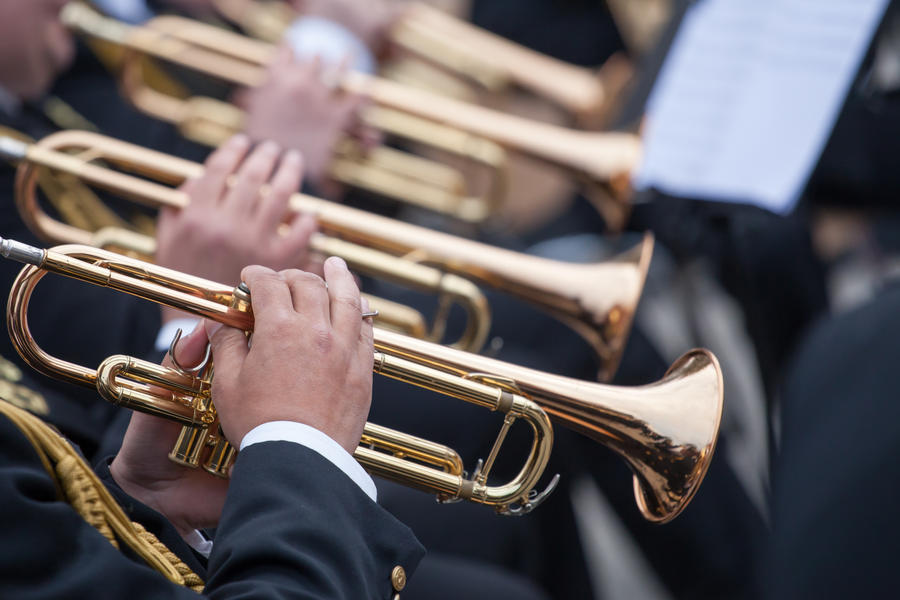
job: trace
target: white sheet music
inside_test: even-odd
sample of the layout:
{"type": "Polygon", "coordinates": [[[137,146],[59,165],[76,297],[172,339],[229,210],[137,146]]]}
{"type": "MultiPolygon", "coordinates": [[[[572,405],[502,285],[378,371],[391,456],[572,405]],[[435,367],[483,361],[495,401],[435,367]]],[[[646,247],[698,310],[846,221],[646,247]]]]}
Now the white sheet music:
{"type": "Polygon", "coordinates": [[[848,92],[889,0],[700,0],[688,10],[648,102],[644,161],[633,182],[638,189],[653,187],[670,194],[683,197],[754,204],[781,214],[792,211],[825,145],[848,92]]]}

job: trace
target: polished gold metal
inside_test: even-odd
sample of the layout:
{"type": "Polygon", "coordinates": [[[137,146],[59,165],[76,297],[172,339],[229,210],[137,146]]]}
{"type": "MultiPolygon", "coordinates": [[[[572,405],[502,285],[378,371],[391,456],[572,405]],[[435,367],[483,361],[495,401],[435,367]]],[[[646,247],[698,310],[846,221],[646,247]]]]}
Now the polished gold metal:
{"type": "MultiPolygon", "coordinates": [[[[692,350],[676,361],[662,380],[648,386],[625,388],[582,381],[525,368],[374,328],[375,354],[374,372],[504,413],[504,423],[486,462],[480,463],[470,478],[457,471],[462,463],[451,449],[369,424],[355,458],[373,473],[416,488],[430,490],[444,500],[464,499],[493,506],[499,513],[520,514],[530,510],[545,498],[556,482],[540,494],[533,490],[548,461],[553,432],[548,418],[584,434],[618,453],[633,470],[635,499],[642,514],[651,521],[666,522],[679,514],[693,497],[706,472],[714,450],[722,414],[722,375],[715,357],[706,350],[692,350]],[[533,441],[524,466],[514,479],[505,484],[490,487],[486,482],[505,435],[514,419],[523,419],[532,426],[533,441]]],[[[0,255],[27,264],[13,283],[6,318],[13,344],[28,364],[49,376],[94,388],[110,402],[180,421],[185,427],[177,448],[179,461],[198,466],[204,450],[213,447],[204,467],[216,474],[224,474],[234,453],[222,437],[210,396],[210,379],[122,356],[113,356],[95,370],[50,356],[38,346],[28,330],[28,305],[37,284],[48,271],[141,297],[249,332],[254,328],[246,287],[233,288],[85,246],[64,246],[46,251],[11,240],[1,240],[0,255]]]]}
{"type": "MultiPolygon", "coordinates": [[[[391,44],[405,53],[474,83],[490,93],[498,93],[513,87],[521,88],[558,106],[582,123],[595,123],[602,119],[610,100],[622,81],[621,71],[622,63],[617,61],[598,71],[574,65],[535,51],[478,27],[422,2],[410,2],[388,35],[391,44]]],[[[224,16],[241,27],[250,35],[272,43],[280,43],[286,29],[298,15],[286,2],[251,0],[216,0],[215,5],[224,16]]]]}
{"type": "MultiPolygon", "coordinates": [[[[471,280],[523,299],[568,324],[588,342],[599,360],[599,379],[609,380],[617,368],[643,287],[652,254],[653,240],[648,234],[640,245],[609,262],[576,264],[530,256],[408,224],[302,194],[294,194],[290,204],[295,211],[315,214],[322,232],[328,236],[407,259],[395,265],[407,286],[411,275],[423,269],[415,278],[420,288],[460,302],[472,311],[481,310],[475,301],[469,303],[471,280]],[[439,267],[444,274],[407,262],[412,259],[439,267]]],[[[40,168],[75,176],[82,182],[149,207],[185,207],[187,195],[170,187],[203,173],[203,166],[96,134],[72,131],[55,133],[31,145],[0,137],[0,155],[21,163],[16,177],[16,197],[22,217],[35,234],[51,242],[63,240],[100,246],[95,238],[56,220],[42,210],[35,192],[35,181],[40,168]],[[89,161],[101,158],[105,165],[116,165],[123,173],[89,161]],[[64,152],[83,152],[88,159],[64,152]]],[[[472,324],[463,338],[483,339],[487,331],[484,318],[472,324]]],[[[350,252],[331,248],[329,252],[348,257],[350,252]]]]}
{"type": "MultiPolygon", "coordinates": [[[[365,96],[381,111],[415,120],[425,127],[430,123],[455,132],[463,141],[476,139],[497,148],[516,152],[564,169],[583,182],[589,195],[611,220],[620,221],[630,196],[630,174],[640,161],[641,145],[638,136],[626,133],[599,133],[575,130],[521,118],[356,72],[347,72],[338,83],[341,90],[365,96]]],[[[275,57],[276,46],[188,19],[169,16],[156,18],[139,27],[129,27],[95,15],[87,19],[83,5],[71,3],[63,12],[63,18],[72,29],[124,45],[135,52],[200,72],[235,85],[253,87],[262,83],[266,75],[265,68],[275,57]]],[[[158,94],[144,86],[136,59],[124,73],[126,93],[137,106],[157,116],[182,115],[190,108],[182,100],[158,94]]],[[[225,131],[234,131],[236,115],[233,108],[230,115],[223,117],[225,131]]],[[[213,116],[213,112],[206,104],[202,109],[190,110],[191,114],[213,116]]],[[[204,129],[216,129],[217,125],[205,118],[204,129]]],[[[425,142],[443,140],[442,136],[432,135],[425,142]]],[[[447,146],[456,146],[456,141],[448,140],[447,146]]]]}
{"type": "MultiPolygon", "coordinates": [[[[236,85],[249,85],[241,69],[233,71],[225,61],[235,59],[247,48],[242,48],[229,58],[213,55],[212,47],[223,49],[234,42],[243,46],[256,43],[248,38],[188,19],[172,16],[156,17],[138,28],[105,17],[80,2],[70,2],[61,13],[62,21],[74,31],[121,47],[126,50],[120,65],[123,94],[139,109],[152,117],[175,124],[186,137],[203,144],[217,146],[243,128],[244,112],[230,103],[203,96],[182,97],[154,88],[145,70],[149,57],[194,70],[236,85]]],[[[467,179],[460,172],[445,165],[382,145],[365,151],[355,140],[346,137],[337,143],[329,174],[339,182],[473,223],[480,223],[492,215],[507,189],[506,153],[497,145],[431,121],[385,108],[369,107],[363,113],[364,119],[372,126],[386,133],[466,158],[487,180],[484,194],[469,192],[467,179]]],[[[251,87],[262,83],[266,63],[259,63],[251,87]]]]}
{"type": "MultiPolygon", "coordinates": [[[[482,348],[489,332],[491,319],[490,308],[482,292],[472,283],[456,275],[444,273],[437,269],[356,244],[316,233],[310,239],[310,250],[323,256],[340,256],[356,271],[425,293],[435,294],[438,298],[438,308],[430,326],[419,311],[386,299],[364,294],[382,327],[409,335],[439,342],[446,340],[446,316],[454,305],[461,307],[466,315],[466,324],[458,339],[445,342],[464,350],[476,352],[482,348]]],[[[21,170],[17,194],[17,206],[23,219],[42,240],[54,244],[84,244],[121,253],[144,260],[152,260],[156,250],[155,238],[120,227],[103,227],[94,231],[80,224],[72,225],[55,220],[41,210],[35,181],[47,192],[47,184],[53,184],[55,177],[63,176],[82,186],[82,181],[76,173],[51,172],[41,166],[53,166],[33,157],[21,170]]],[[[102,145],[79,148],[93,155],[93,159],[106,161],[106,166],[119,165],[127,171],[134,166],[130,156],[123,165],[121,153],[105,153],[102,145]]],[[[85,157],[59,155],[62,160],[81,160],[85,157]]],[[[2,138],[0,138],[0,157],[4,154],[2,138]]],[[[57,182],[50,188],[65,187],[57,182]]],[[[15,143],[6,139],[6,148],[15,143]]]]}

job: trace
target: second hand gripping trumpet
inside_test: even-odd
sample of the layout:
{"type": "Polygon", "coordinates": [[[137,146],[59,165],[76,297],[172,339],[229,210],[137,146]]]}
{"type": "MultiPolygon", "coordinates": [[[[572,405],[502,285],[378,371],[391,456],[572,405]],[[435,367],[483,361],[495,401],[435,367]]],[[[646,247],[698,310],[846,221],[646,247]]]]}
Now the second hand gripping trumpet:
{"type": "MultiPolygon", "coordinates": [[[[371,473],[436,494],[441,501],[464,500],[490,505],[500,514],[525,514],[538,505],[556,485],[556,477],[541,494],[534,490],[546,467],[554,434],[550,420],[580,432],[618,453],[632,469],[636,502],[645,519],[665,523],[679,514],[694,496],[711,462],[723,410],[722,374],[714,356],[706,350],[692,350],[676,361],[662,380],[644,387],[624,388],[565,378],[475,355],[375,328],[374,372],[504,413],[503,424],[486,461],[479,462],[470,478],[463,470],[461,458],[450,448],[368,423],[354,457],[371,473]],[[510,482],[490,486],[487,480],[507,433],[516,419],[526,420],[534,432],[531,447],[522,469],[510,482]]],[[[47,250],[0,238],[0,255],[26,264],[12,285],[6,319],[15,348],[31,366],[46,375],[97,389],[108,402],[178,421],[184,426],[170,457],[180,463],[225,476],[236,451],[222,435],[211,396],[211,361],[196,373],[161,366],[126,356],[111,356],[94,370],[47,355],[30,335],[27,310],[36,285],[48,271],[137,296],[250,332],[253,328],[250,292],[243,284],[234,288],[86,246],[69,245],[47,250]]]]}

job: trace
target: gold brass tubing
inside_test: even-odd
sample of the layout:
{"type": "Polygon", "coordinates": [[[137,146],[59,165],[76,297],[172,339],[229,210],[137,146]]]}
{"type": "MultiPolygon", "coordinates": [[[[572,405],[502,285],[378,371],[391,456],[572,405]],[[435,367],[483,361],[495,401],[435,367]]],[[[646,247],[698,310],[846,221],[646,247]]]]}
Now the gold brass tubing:
{"type": "MultiPolygon", "coordinates": [[[[17,177],[17,204],[27,225],[41,238],[52,243],[75,243],[116,250],[146,258],[155,255],[155,240],[123,229],[103,229],[93,234],[53,219],[42,210],[35,194],[35,179],[39,172],[35,165],[41,165],[57,172],[80,171],[82,181],[146,205],[149,182],[85,162],[77,157],[56,152],[47,152],[34,146],[17,177]],[[144,185],[131,186],[140,182],[144,185]]],[[[310,241],[310,249],[326,256],[334,255],[343,257],[353,268],[364,274],[385,279],[425,293],[433,293],[462,307],[467,316],[465,329],[452,345],[472,352],[482,349],[490,329],[490,308],[480,290],[472,283],[456,275],[447,273],[369,248],[315,233],[310,241]]],[[[423,328],[423,318],[417,311],[385,301],[377,301],[380,319],[393,328],[413,336],[423,328]]],[[[171,182],[173,176],[160,170],[177,168],[183,165],[174,161],[170,164],[159,163],[160,169],[150,168],[149,176],[171,182]]],[[[443,323],[435,319],[431,331],[424,334],[435,341],[443,340],[443,323]]],[[[121,155],[108,156],[118,164],[121,155]]],[[[134,165],[130,159],[126,158],[124,166],[134,165]]]]}
{"type": "MultiPolygon", "coordinates": [[[[458,76],[475,82],[486,90],[495,93],[516,85],[552,102],[579,118],[585,118],[602,110],[607,99],[607,92],[600,74],[590,69],[577,66],[535,51],[478,27],[422,2],[411,2],[389,33],[390,42],[408,53],[458,76]]],[[[276,44],[297,14],[286,2],[261,2],[257,0],[217,0],[215,4],[222,14],[255,37],[276,44]]]]}
{"type": "MultiPolygon", "coordinates": [[[[210,98],[198,97],[183,99],[155,90],[146,83],[142,56],[148,56],[177,64],[237,85],[254,86],[262,83],[265,62],[255,67],[246,67],[209,49],[221,44],[238,43],[241,52],[257,53],[253,40],[186,19],[168,16],[157,17],[141,27],[134,27],[103,17],[84,5],[72,2],[63,9],[62,18],[72,29],[127,48],[121,74],[122,91],[139,110],[153,117],[176,125],[184,135],[201,143],[217,146],[242,128],[244,112],[230,104],[210,98]]],[[[374,107],[364,113],[364,117],[385,132],[461,155],[485,167],[491,175],[491,184],[486,198],[469,196],[465,192],[431,185],[416,176],[416,167],[427,160],[410,156],[398,170],[398,151],[387,149],[371,151],[365,158],[350,164],[345,152],[330,173],[338,181],[471,222],[481,222],[491,215],[506,189],[506,158],[503,149],[485,140],[478,144],[459,145],[458,134],[441,125],[412,117],[405,119],[379,115],[385,110],[374,107]],[[471,208],[473,203],[485,205],[475,209],[471,208]]],[[[341,145],[358,144],[346,138],[341,145]]],[[[352,154],[363,156],[365,152],[358,150],[352,154]]]]}
{"type": "Polygon", "coordinates": [[[238,25],[255,38],[275,43],[281,40],[287,27],[296,16],[295,10],[285,2],[257,2],[250,0],[213,0],[213,5],[220,14],[233,23],[238,25]]]}
{"type": "MultiPolygon", "coordinates": [[[[687,506],[705,475],[715,448],[723,409],[722,375],[716,358],[707,350],[692,350],[677,360],[661,380],[649,385],[625,388],[572,379],[491,359],[374,328],[375,372],[525,420],[533,427],[533,442],[524,468],[509,484],[485,487],[476,476],[468,480],[442,469],[430,469],[414,461],[401,464],[399,456],[374,457],[371,449],[359,448],[360,461],[376,473],[418,487],[428,486],[441,497],[463,498],[494,505],[498,510],[515,512],[513,505],[532,506],[532,490],[549,456],[552,433],[548,418],[584,434],[618,453],[632,467],[635,498],[644,517],[657,523],[671,520],[687,506]]],[[[72,246],[43,251],[11,240],[1,240],[0,255],[29,264],[15,280],[6,317],[15,346],[27,361],[42,372],[80,384],[96,384],[97,372],[46,356],[29,334],[27,322],[28,301],[45,270],[129,293],[252,332],[253,320],[248,304],[240,310],[229,307],[236,292],[227,293],[225,286],[91,248],[72,246]]],[[[137,383],[157,382],[162,378],[153,373],[137,383]]]]}
{"type": "MultiPolygon", "coordinates": [[[[615,203],[622,204],[629,194],[629,176],[641,159],[641,142],[636,135],[625,133],[600,133],[581,131],[533,121],[355,72],[348,72],[339,83],[342,90],[368,97],[378,107],[400,111],[414,117],[450,127],[484,139],[504,149],[523,154],[567,170],[593,187],[608,188],[615,203]]],[[[134,50],[183,66],[238,85],[249,86],[259,85],[265,76],[264,68],[275,56],[275,46],[187,19],[167,16],[154,19],[143,26],[118,35],[134,50]]]]}
{"type": "Polygon", "coordinates": [[[410,53],[447,68],[455,73],[472,78],[490,91],[498,91],[512,84],[529,91],[556,104],[577,117],[582,118],[602,110],[607,97],[601,77],[592,70],[567,63],[535,51],[459,19],[420,1],[413,4],[391,33],[392,41],[410,53]]]}
{"type": "Polygon", "coordinates": [[[367,301],[371,311],[376,312],[379,325],[383,328],[413,337],[425,338],[428,333],[428,327],[424,316],[418,311],[406,305],[368,294],[361,294],[367,301]]]}
{"type": "MultiPolygon", "coordinates": [[[[379,106],[392,109],[468,132],[503,146],[588,175],[593,179],[606,181],[631,171],[639,158],[640,146],[638,138],[630,134],[590,133],[537,122],[396,84],[390,81],[350,71],[340,83],[343,89],[369,97],[379,106]]],[[[168,16],[151,20],[140,34],[135,34],[134,44],[142,51],[239,85],[252,86],[260,84],[264,76],[263,66],[268,64],[275,55],[275,46],[183,18],[168,16]],[[165,34],[166,46],[153,52],[154,42],[161,40],[165,34]]]]}
{"type": "MultiPolygon", "coordinates": [[[[50,356],[36,343],[28,327],[28,305],[38,281],[49,272],[114,289],[252,332],[253,313],[229,307],[235,290],[192,276],[180,278],[174,271],[93,248],[73,245],[44,250],[2,239],[0,255],[29,263],[14,281],[7,313],[7,323],[15,348],[32,367],[46,375],[83,386],[96,387],[103,397],[116,404],[168,418],[196,428],[203,428],[204,443],[218,443],[215,410],[208,401],[209,382],[186,379],[185,374],[129,357],[110,357],[97,371],[50,356]]],[[[463,499],[490,505],[500,512],[528,507],[530,494],[545,469],[552,446],[552,427],[546,415],[534,402],[492,386],[468,380],[404,358],[376,352],[375,372],[526,420],[535,432],[531,448],[520,472],[506,484],[491,486],[467,479],[459,470],[459,459],[451,449],[409,436],[409,448],[402,447],[406,434],[368,427],[366,435],[370,447],[359,447],[355,454],[360,463],[374,474],[437,494],[443,500],[463,499]],[[378,431],[388,433],[382,441],[378,431]]],[[[218,464],[215,472],[224,473],[226,468],[218,464]]]]}
{"type": "Polygon", "coordinates": [[[366,428],[360,441],[361,446],[376,446],[382,450],[387,451],[399,458],[411,459],[431,464],[440,468],[445,472],[454,475],[462,475],[464,468],[460,456],[446,446],[425,440],[420,440],[415,445],[411,445],[406,434],[397,435],[396,431],[377,425],[369,423],[366,428]]]}
{"type": "Polygon", "coordinates": [[[439,350],[427,342],[403,339],[390,332],[380,332],[376,337],[376,349],[463,376],[476,370],[513,381],[525,396],[536,402],[554,421],[619,451],[633,469],[635,496],[642,513],[650,521],[665,522],[673,518],[686,506],[706,472],[714,446],[723,407],[721,370],[715,357],[707,350],[692,350],[681,357],[671,366],[662,380],[650,385],[631,388],[622,388],[596,384],[550,374],[483,357],[476,361],[454,349],[439,350]]]}
{"type": "MultiPolygon", "coordinates": [[[[653,239],[649,234],[632,250],[610,261],[578,264],[531,256],[450,235],[302,194],[295,194],[290,202],[294,210],[314,214],[324,234],[395,255],[404,256],[413,253],[444,270],[515,296],[546,311],[577,331],[593,349],[600,364],[598,377],[605,381],[615,372],[628,335],[652,255],[653,239]]],[[[33,231],[43,232],[47,239],[85,240],[77,243],[91,244],[88,234],[52,219],[41,209],[35,194],[35,164],[74,175],[85,183],[153,208],[164,206],[183,207],[187,201],[187,195],[170,187],[202,173],[202,165],[92,133],[67,131],[53,134],[32,145],[22,145],[4,152],[8,157],[21,161],[16,180],[16,196],[20,214],[33,231]],[[143,179],[88,163],[61,151],[88,149],[97,152],[107,161],[154,181],[143,179]]]]}

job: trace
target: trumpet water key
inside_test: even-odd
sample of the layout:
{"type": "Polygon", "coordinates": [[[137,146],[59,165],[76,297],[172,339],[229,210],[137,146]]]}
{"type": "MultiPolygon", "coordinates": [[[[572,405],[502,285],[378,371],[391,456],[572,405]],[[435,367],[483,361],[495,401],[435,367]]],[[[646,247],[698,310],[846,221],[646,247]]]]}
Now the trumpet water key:
{"type": "MultiPolygon", "coordinates": [[[[467,478],[461,471],[461,460],[452,450],[405,434],[368,426],[355,456],[371,472],[410,486],[435,492],[441,500],[463,499],[490,505],[502,514],[522,514],[534,508],[555,485],[556,478],[543,493],[534,490],[547,462],[554,434],[549,419],[580,432],[618,453],[632,469],[635,498],[643,517],[655,522],[666,522],[679,514],[695,495],[712,458],[723,410],[722,375],[715,357],[706,350],[692,350],[676,361],[662,380],[643,387],[624,388],[566,378],[494,360],[374,328],[375,372],[504,413],[503,425],[488,458],[467,478]],[[512,480],[502,485],[489,485],[488,477],[508,430],[516,419],[529,423],[534,435],[524,466],[512,480]]],[[[27,307],[38,282],[49,271],[148,299],[250,332],[253,327],[250,291],[243,285],[233,288],[90,247],[72,245],[45,250],[10,240],[0,240],[0,255],[26,264],[11,288],[6,320],[15,348],[32,367],[50,376],[98,389],[103,397],[115,403],[175,420],[185,425],[172,457],[193,467],[205,459],[204,467],[215,474],[225,474],[235,451],[220,434],[208,378],[122,356],[110,357],[95,370],[55,358],[41,349],[29,332],[27,307]]]]}
{"type": "MultiPolygon", "coordinates": [[[[428,281],[436,293],[460,297],[464,282],[450,284],[447,275],[454,274],[512,295],[534,305],[569,325],[587,341],[598,358],[600,380],[610,379],[618,365],[641,293],[652,253],[653,242],[650,236],[628,253],[606,262],[577,264],[526,255],[390,219],[306,195],[296,193],[290,202],[294,210],[316,214],[323,234],[407,259],[439,267],[445,275],[428,281]]],[[[0,136],[0,156],[20,163],[16,179],[16,198],[22,218],[37,235],[51,242],[66,240],[83,244],[95,244],[91,235],[55,220],[42,210],[35,191],[40,168],[71,175],[84,183],[147,206],[185,207],[187,195],[170,187],[202,173],[201,165],[92,133],[69,131],[52,134],[32,145],[0,136]]]]}

